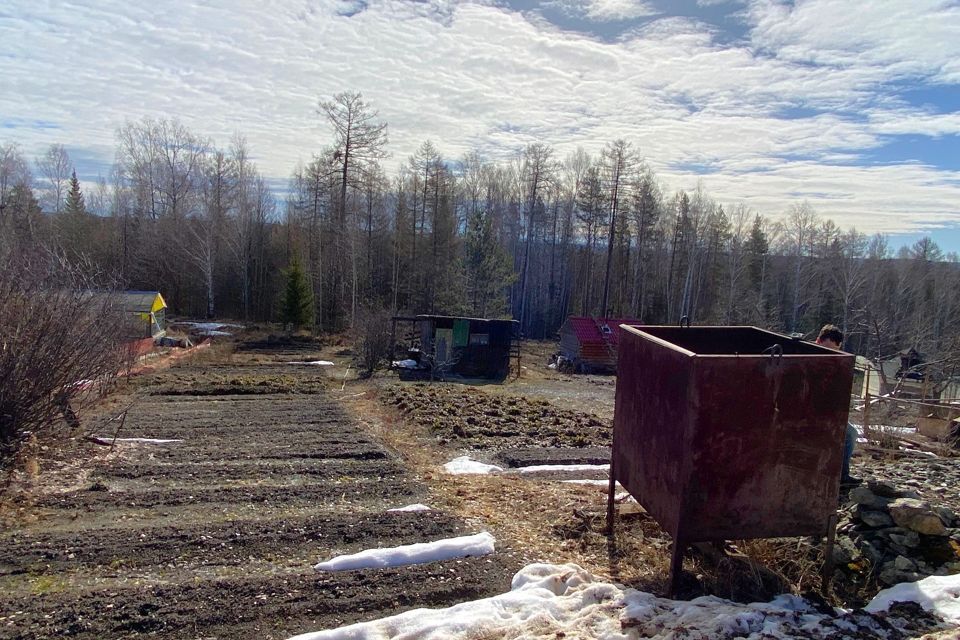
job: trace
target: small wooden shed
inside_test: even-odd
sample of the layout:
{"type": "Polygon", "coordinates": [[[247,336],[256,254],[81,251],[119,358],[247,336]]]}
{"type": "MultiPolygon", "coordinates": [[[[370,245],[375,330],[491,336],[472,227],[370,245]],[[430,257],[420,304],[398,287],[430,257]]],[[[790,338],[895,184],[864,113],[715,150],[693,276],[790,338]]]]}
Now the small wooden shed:
{"type": "Polygon", "coordinates": [[[574,371],[584,373],[613,373],[617,366],[617,352],[620,324],[639,324],[636,320],[629,318],[599,318],[570,316],[559,329],[561,355],[573,363],[574,371]]]}
{"type": "Polygon", "coordinates": [[[396,326],[399,322],[416,324],[419,343],[416,348],[422,358],[417,367],[441,373],[454,374],[467,378],[504,379],[509,374],[511,357],[518,357],[517,348],[519,342],[514,336],[518,323],[513,320],[427,315],[393,318],[394,327],[392,333],[396,337],[396,326]]]}
{"type": "Polygon", "coordinates": [[[127,319],[127,330],[130,338],[155,338],[163,336],[166,331],[165,311],[168,306],[159,291],[124,291],[115,293],[117,306],[122,310],[127,319]]]}

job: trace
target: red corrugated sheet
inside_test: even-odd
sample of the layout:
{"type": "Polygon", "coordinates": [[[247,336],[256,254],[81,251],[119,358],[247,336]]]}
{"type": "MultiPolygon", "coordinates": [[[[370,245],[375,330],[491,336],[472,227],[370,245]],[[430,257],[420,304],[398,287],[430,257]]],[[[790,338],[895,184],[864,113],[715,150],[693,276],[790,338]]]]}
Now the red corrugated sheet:
{"type": "Polygon", "coordinates": [[[582,348],[597,345],[603,346],[605,341],[616,348],[618,342],[620,324],[640,324],[636,320],[628,318],[602,318],[580,317],[569,317],[567,322],[579,341],[582,348]],[[604,335],[599,328],[604,325],[610,326],[611,333],[604,335]]]}

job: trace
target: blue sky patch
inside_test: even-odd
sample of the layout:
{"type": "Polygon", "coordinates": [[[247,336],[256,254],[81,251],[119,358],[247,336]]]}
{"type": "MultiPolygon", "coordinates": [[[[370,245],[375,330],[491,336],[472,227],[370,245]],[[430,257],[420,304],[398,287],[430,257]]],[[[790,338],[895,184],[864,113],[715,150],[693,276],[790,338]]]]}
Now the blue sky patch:
{"type": "Polygon", "coordinates": [[[917,163],[935,167],[942,170],[960,171],[960,135],[946,135],[935,137],[916,135],[887,136],[885,145],[863,153],[862,159],[865,163],[874,165],[885,164],[917,163]]]}
{"type": "Polygon", "coordinates": [[[6,119],[0,122],[0,128],[5,129],[21,129],[44,130],[54,130],[62,128],[54,122],[43,120],[27,120],[15,119],[6,119]]]}
{"type": "Polygon", "coordinates": [[[919,85],[901,86],[894,89],[892,95],[910,105],[935,113],[954,113],[960,111],[960,85],[953,84],[949,85],[919,85]]]}
{"type": "Polygon", "coordinates": [[[918,241],[925,237],[930,237],[944,253],[953,252],[960,253],[960,221],[958,224],[914,233],[897,233],[888,235],[889,245],[894,255],[903,247],[910,247],[918,241]]]}

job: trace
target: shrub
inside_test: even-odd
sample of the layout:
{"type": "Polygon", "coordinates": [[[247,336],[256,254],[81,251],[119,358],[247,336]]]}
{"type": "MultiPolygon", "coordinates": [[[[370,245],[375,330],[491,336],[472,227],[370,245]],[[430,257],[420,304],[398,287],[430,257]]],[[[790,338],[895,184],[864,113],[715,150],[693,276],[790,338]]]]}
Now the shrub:
{"type": "Polygon", "coordinates": [[[391,316],[386,309],[378,308],[366,308],[359,313],[354,327],[356,336],[355,343],[359,369],[362,376],[369,377],[381,363],[390,358],[392,351],[390,339],[391,316]]]}
{"type": "Polygon", "coordinates": [[[98,282],[56,255],[44,253],[31,255],[9,252],[0,256],[0,403],[0,463],[6,463],[27,440],[43,440],[55,437],[62,415],[74,429],[79,425],[76,414],[90,384],[102,383],[116,375],[124,363],[123,334],[123,316],[113,299],[97,286],[98,282]]]}

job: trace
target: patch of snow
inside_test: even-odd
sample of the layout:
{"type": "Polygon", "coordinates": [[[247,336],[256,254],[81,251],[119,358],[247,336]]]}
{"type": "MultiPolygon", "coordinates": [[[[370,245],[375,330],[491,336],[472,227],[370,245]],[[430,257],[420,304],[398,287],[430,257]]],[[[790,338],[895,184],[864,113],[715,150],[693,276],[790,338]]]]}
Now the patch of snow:
{"type": "Polygon", "coordinates": [[[609,471],[609,464],[569,464],[567,465],[535,465],[524,467],[519,467],[516,471],[523,474],[546,472],[570,472],[593,471],[609,471]]]}
{"type": "Polygon", "coordinates": [[[197,333],[197,335],[202,336],[212,337],[223,336],[232,336],[233,334],[229,332],[218,330],[204,330],[197,333]]]}
{"type": "Polygon", "coordinates": [[[605,487],[609,485],[609,480],[603,479],[570,479],[566,480],[563,480],[560,482],[572,484],[589,485],[596,485],[605,487]]]}
{"type": "MultiPolygon", "coordinates": [[[[875,432],[878,431],[885,433],[896,434],[912,434],[917,432],[917,427],[885,425],[871,425],[871,430],[875,432]]],[[[850,422],[860,436],[864,436],[864,429],[862,425],[850,422]]]]}
{"type": "Polygon", "coordinates": [[[919,456],[931,458],[939,458],[936,454],[932,452],[901,446],[897,448],[901,451],[906,451],[919,456]]]}
{"type": "Polygon", "coordinates": [[[486,464],[472,459],[468,456],[460,456],[442,466],[447,473],[458,475],[475,474],[487,474],[495,472],[502,472],[504,468],[494,465],[486,464]]]}
{"type": "Polygon", "coordinates": [[[189,326],[198,331],[217,331],[226,328],[231,328],[244,329],[243,325],[227,323],[209,322],[184,322],[176,324],[184,324],[189,326]]]}
{"type": "Polygon", "coordinates": [[[425,543],[418,543],[389,548],[370,549],[347,555],[339,556],[313,566],[316,571],[338,571],[358,569],[393,567],[433,562],[466,557],[487,555],[495,551],[495,538],[489,533],[483,532],[475,535],[451,538],[425,543]]]}
{"type": "Polygon", "coordinates": [[[403,359],[405,360],[393,361],[392,363],[394,368],[413,369],[417,368],[418,364],[416,360],[410,359],[403,359]]]}
{"type": "Polygon", "coordinates": [[[334,362],[323,360],[319,360],[315,361],[296,361],[284,362],[284,364],[293,365],[300,365],[323,366],[334,366],[334,362]]]}
{"type": "Polygon", "coordinates": [[[387,512],[409,512],[426,511],[430,511],[431,509],[429,506],[417,503],[401,507],[388,509],[387,512]]]}
{"type": "MultiPolygon", "coordinates": [[[[714,597],[702,597],[688,602],[671,600],[598,580],[577,565],[532,564],[517,573],[508,593],[455,605],[444,609],[418,609],[380,619],[329,630],[298,635],[290,640],[381,640],[389,638],[416,638],[420,640],[470,639],[479,637],[516,638],[545,640],[559,637],[616,640],[639,637],[667,640],[677,638],[823,638],[860,635],[858,631],[876,631],[876,621],[866,614],[858,616],[838,612],[833,616],[818,612],[812,604],[796,596],[782,595],[767,603],[740,604],[714,597]]],[[[957,593],[952,586],[938,589],[937,602],[955,598],[957,593]]]]}
{"type": "Polygon", "coordinates": [[[901,583],[884,590],[877,594],[864,609],[869,612],[874,613],[888,610],[893,603],[909,601],[916,602],[925,610],[937,614],[953,624],[960,624],[960,575],[931,576],[916,582],[901,583]]]}

